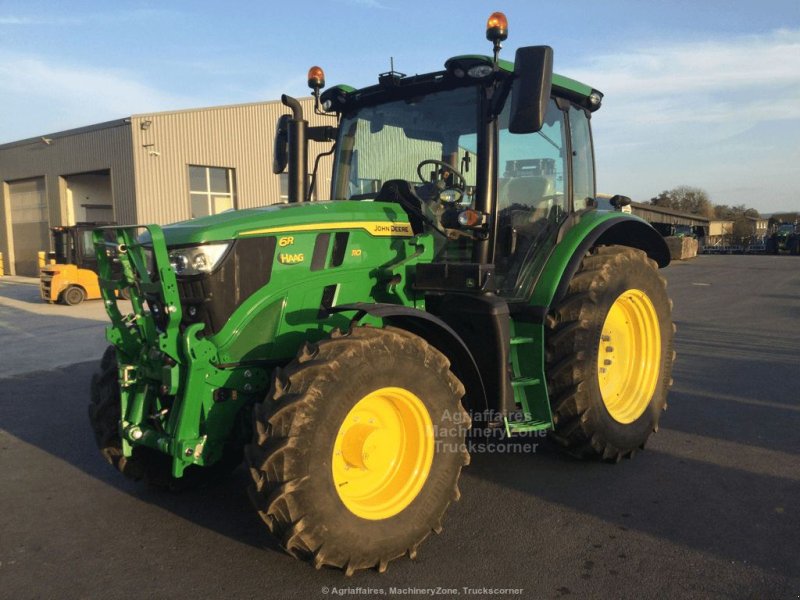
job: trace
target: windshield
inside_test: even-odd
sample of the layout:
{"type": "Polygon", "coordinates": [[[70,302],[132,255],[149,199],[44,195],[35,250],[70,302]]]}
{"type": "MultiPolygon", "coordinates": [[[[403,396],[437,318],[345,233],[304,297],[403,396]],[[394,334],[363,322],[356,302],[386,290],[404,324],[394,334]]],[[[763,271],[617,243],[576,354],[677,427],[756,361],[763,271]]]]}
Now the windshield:
{"type": "MultiPolygon", "coordinates": [[[[437,92],[422,96],[362,108],[342,118],[334,172],[334,197],[338,199],[359,199],[374,198],[385,181],[395,179],[419,182],[418,166],[425,160],[444,161],[463,174],[470,196],[475,184],[477,138],[478,88],[470,87],[437,92]]],[[[436,165],[428,164],[419,169],[426,181],[430,181],[436,165]]]]}

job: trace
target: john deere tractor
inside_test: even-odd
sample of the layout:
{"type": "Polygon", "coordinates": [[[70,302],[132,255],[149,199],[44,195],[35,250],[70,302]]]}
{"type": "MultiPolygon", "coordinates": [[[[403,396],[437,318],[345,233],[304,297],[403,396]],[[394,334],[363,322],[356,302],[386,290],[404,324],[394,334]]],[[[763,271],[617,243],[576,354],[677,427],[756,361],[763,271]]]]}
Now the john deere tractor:
{"type": "Polygon", "coordinates": [[[621,210],[630,200],[616,195],[609,211],[596,210],[590,119],[602,104],[600,91],[552,72],[551,47],[520,47],[512,64],[497,57],[508,28],[502,13],[489,18],[487,37],[494,45],[493,56],[455,56],[436,72],[408,77],[392,70],[364,89],[339,85],[325,91],[321,68],[308,73],[318,111],[331,116],[330,125],[310,128],[296,99],[282,96],[291,113],[279,120],[273,169],[280,173],[288,163],[290,202],[200,218],[164,227],[116,227],[95,232],[104,298],[111,321],[107,336],[111,343],[93,380],[89,415],[102,455],[124,475],[170,489],[208,483],[235,468],[244,458],[252,478],[248,493],[260,516],[288,553],[322,567],[385,570],[389,561],[406,554],[413,558],[430,532],[440,532],[447,507],[459,498],[458,477],[468,461],[469,419],[511,438],[544,430],[572,456],[618,462],[643,448],[665,405],[674,355],[671,303],[657,268],[667,266],[670,254],[661,236],[647,223],[621,210]],[[335,156],[330,201],[309,201],[308,140],[323,144],[335,156]],[[128,291],[134,312],[121,314],[115,292],[128,291]],[[121,265],[122,277],[111,277],[115,263],[121,265]]]}

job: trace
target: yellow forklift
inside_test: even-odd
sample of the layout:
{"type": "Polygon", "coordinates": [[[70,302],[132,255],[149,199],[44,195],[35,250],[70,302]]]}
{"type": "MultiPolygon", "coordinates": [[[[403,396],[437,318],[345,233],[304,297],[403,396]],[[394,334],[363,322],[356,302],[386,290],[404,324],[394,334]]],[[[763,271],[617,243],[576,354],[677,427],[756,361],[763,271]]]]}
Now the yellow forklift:
{"type": "Polygon", "coordinates": [[[60,226],[51,228],[54,251],[48,253],[46,263],[40,269],[40,292],[43,300],[50,303],[59,302],[68,305],[78,305],[86,299],[97,299],[101,297],[97,272],[97,262],[91,234],[96,227],[114,223],[82,222],[71,226],[60,226]]]}

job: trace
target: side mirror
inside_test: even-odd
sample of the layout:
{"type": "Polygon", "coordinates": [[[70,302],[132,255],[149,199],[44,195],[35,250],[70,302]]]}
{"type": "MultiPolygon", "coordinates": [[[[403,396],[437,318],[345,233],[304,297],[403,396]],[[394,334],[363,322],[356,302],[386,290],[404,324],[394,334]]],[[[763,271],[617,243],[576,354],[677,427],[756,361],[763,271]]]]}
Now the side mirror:
{"type": "Polygon", "coordinates": [[[553,55],[553,49],[548,46],[532,46],[517,49],[515,56],[511,109],[509,124],[509,132],[515,134],[534,133],[540,130],[543,126],[551,92],[553,55]]]}
{"type": "Polygon", "coordinates": [[[273,162],[272,169],[274,174],[279,174],[284,172],[288,163],[288,124],[292,115],[285,114],[280,116],[277,122],[274,140],[273,155],[273,162]]]}

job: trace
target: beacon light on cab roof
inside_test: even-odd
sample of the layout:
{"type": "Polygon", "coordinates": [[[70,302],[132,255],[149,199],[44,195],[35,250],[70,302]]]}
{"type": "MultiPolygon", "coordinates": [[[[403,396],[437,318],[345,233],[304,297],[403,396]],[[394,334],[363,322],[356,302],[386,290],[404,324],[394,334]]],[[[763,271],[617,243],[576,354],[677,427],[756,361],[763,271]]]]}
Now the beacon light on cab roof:
{"type": "Polygon", "coordinates": [[[322,68],[318,66],[312,66],[308,72],[308,86],[312,89],[316,90],[321,89],[325,87],[325,77],[324,72],[322,68]]]}
{"type": "Polygon", "coordinates": [[[507,39],[508,35],[508,22],[504,13],[498,11],[491,14],[487,21],[486,36],[489,41],[496,42],[501,42],[507,39]]]}

